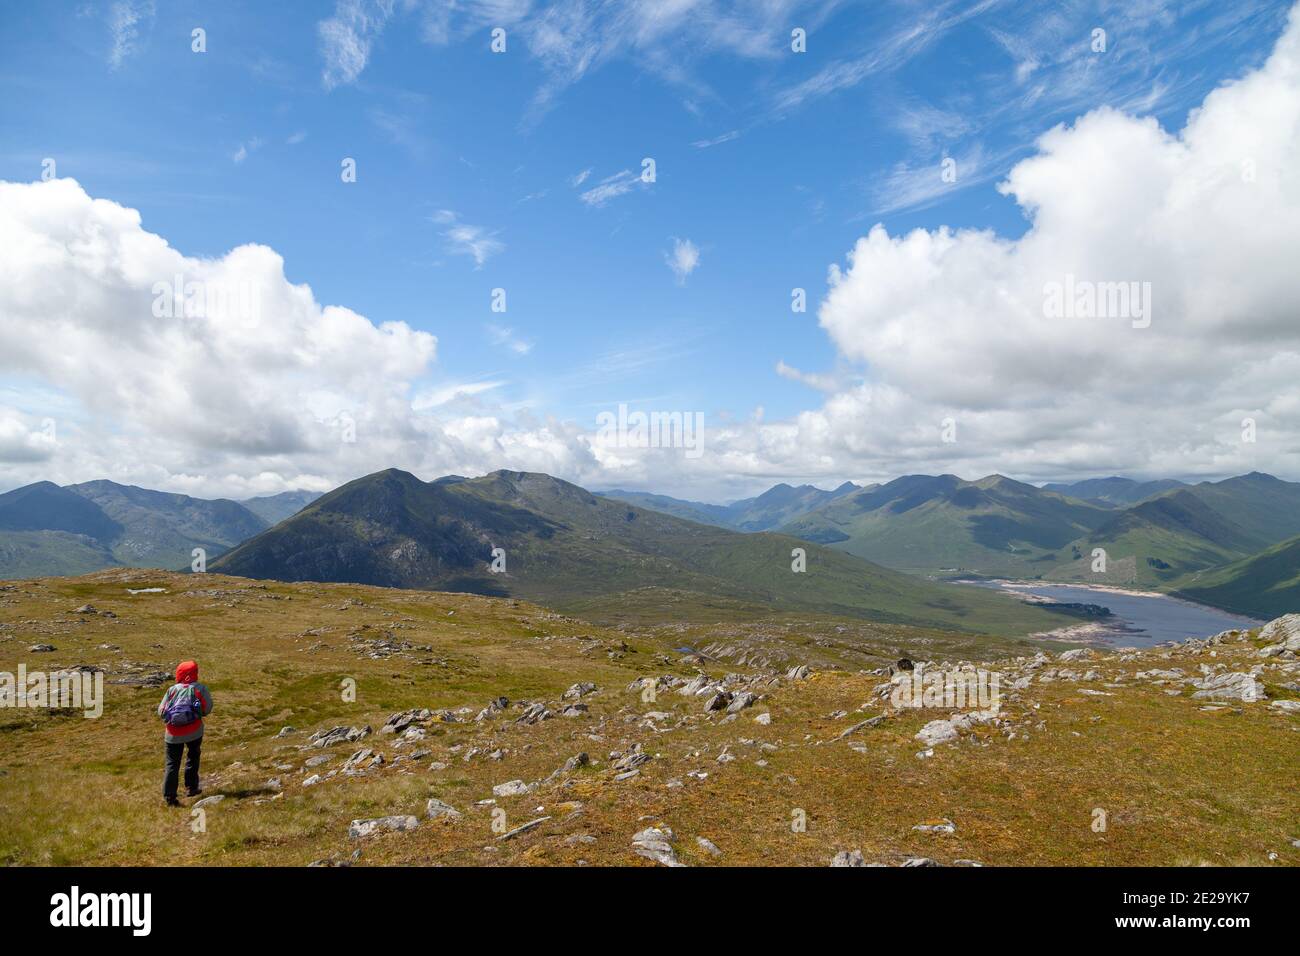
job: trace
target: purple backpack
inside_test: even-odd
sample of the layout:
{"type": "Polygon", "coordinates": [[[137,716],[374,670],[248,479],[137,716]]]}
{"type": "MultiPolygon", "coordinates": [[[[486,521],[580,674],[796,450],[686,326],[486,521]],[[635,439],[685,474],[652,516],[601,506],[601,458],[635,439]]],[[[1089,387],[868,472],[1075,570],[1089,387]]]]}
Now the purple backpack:
{"type": "Polygon", "coordinates": [[[193,685],[178,684],[173,687],[169,694],[163,713],[164,722],[169,726],[184,726],[202,718],[202,705],[201,700],[193,685]]]}

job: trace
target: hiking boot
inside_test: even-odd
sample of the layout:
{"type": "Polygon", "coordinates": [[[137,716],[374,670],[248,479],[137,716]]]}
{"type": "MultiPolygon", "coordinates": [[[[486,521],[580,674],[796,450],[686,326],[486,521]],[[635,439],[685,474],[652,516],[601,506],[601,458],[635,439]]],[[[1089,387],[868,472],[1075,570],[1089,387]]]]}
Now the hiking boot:
{"type": "Polygon", "coordinates": [[[165,804],[169,807],[179,807],[182,805],[176,797],[165,798],[165,804]]]}
{"type": "Polygon", "coordinates": [[[187,790],[186,793],[188,797],[195,797],[200,796],[203,792],[202,788],[197,788],[199,789],[187,790]]]}

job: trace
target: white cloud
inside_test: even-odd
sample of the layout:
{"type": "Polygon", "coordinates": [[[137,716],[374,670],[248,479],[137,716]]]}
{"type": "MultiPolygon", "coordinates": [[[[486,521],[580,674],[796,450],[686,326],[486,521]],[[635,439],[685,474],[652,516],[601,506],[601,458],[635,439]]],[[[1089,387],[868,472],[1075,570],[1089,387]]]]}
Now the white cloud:
{"type": "Polygon", "coordinates": [[[372,45],[393,15],[396,7],[396,0],[338,0],[333,16],[316,24],[323,61],[322,83],[326,90],[354,82],[365,68],[368,62],[372,45]]]}
{"type": "Polygon", "coordinates": [[[478,381],[446,384],[429,389],[418,394],[413,398],[412,407],[415,411],[423,411],[444,406],[464,399],[468,399],[499,388],[507,384],[502,381],[478,381]]]}
{"type": "Polygon", "coordinates": [[[1300,471],[1300,428],[1288,411],[1300,368],[1300,325],[1294,318],[1300,283],[1293,256],[1300,245],[1300,186],[1291,159],[1300,147],[1300,25],[1295,12],[1266,67],[1213,92],[1176,136],[1154,122],[1102,108],[1042,136],[1036,154],[1015,165],[1001,189],[1025,210],[1032,227],[1016,241],[985,231],[918,230],[894,237],[878,225],[852,249],[846,269],[834,268],[819,320],[844,358],[870,369],[870,379],[796,422],[801,444],[880,463],[886,472],[901,470],[909,460],[933,468],[966,460],[969,472],[1000,470],[1027,476],[1132,470],[1150,474],[1211,473],[1270,468],[1293,475],[1300,471]],[[1044,287],[1069,275],[1089,282],[1149,281],[1153,300],[1151,325],[1140,329],[1127,319],[1058,319],[1044,315],[1044,287]],[[958,420],[958,444],[938,445],[938,421],[948,415],[958,420]],[[1258,443],[1241,442],[1242,418],[1258,419],[1258,443]]]}
{"type": "Polygon", "coordinates": [[[248,141],[240,144],[231,157],[233,162],[236,164],[242,164],[252,152],[258,149],[263,145],[263,141],[259,137],[254,137],[248,141]]]}
{"type": "Polygon", "coordinates": [[[575,188],[582,185],[589,177],[593,173],[593,168],[587,168],[570,178],[570,184],[575,188]]]}
{"type": "Polygon", "coordinates": [[[448,249],[454,253],[468,256],[474,259],[476,269],[481,268],[488,259],[505,250],[505,244],[496,238],[496,233],[490,232],[484,227],[461,222],[457,213],[451,210],[441,210],[433,215],[433,221],[445,227],[442,233],[448,249]]]}
{"type": "Polygon", "coordinates": [[[153,0],[118,0],[109,6],[108,21],[111,43],[108,59],[109,66],[115,70],[129,57],[138,51],[141,26],[150,23],[155,16],[156,8],[153,0]]]}
{"type": "Polygon", "coordinates": [[[504,347],[518,355],[524,355],[531,351],[533,344],[516,335],[515,331],[511,328],[489,323],[487,329],[493,344],[504,347]]]}
{"type": "MultiPolygon", "coordinates": [[[[582,202],[593,207],[601,207],[613,200],[637,188],[645,188],[649,185],[643,180],[642,175],[627,168],[602,180],[595,186],[581,193],[579,197],[582,202]]],[[[588,177],[584,174],[579,184],[588,177]]]]}
{"type": "Polygon", "coordinates": [[[700,260],[700,250],[691,240],[672,237],[673,248],[665,254],[665,262],[676,277],[678,284],[684,284],[686,279],[698,267],[700,260]]]}
{"type": "Polygon", "coordinates": [[[698,149],[705,149],[738,139],[741,134],[739,130],[733,130],[710,139],[694,141],[691,145],[698,149]]]}
{"type": "Polygon", "coordinates": [[[12,382],[0,411],[0,452],[7,486],[44,478],[63,482],[101,477],[204,494],[260,493],[303,484],[322,488],[386,466],[404,467],[426,478],[445,473],[478,474],[501,467],[546,471],[594,487],[635,486],[715,500],[783,480],[879,479],[920,471],[1046,479],[1113,473],[1220,476],[1256,468],[1294,478],[1300,474],[1300,329],[1295,317],[1300,295],[1300,185],[1292,159],[1300,150],[1300,29],[1295,16],[1266,66],[1218,89],[1177,133],[1112,109],[1096,110],[1042,136],[1034,153],[1010,170],[1003,190],[1029,217],[1029,230],[1014,240],[988,231],[936,229],[893,235],[878,225],[855,244],[817,313],[837,353],[833,375],[779,366],[777,373],[827,392],[817,407],[783,420],[711,417],[700,458],[689,462],[671,450],[609,453],[593,445],[596,423],[540,419],[490,406],[494,388],[431,385],[435,338],[399,323],[376,324],[350,310],[318,303],[309,287],[287,282],[279,255],[264,246],[243,246],[211,260],[185,256],[142,228],[136,211],[88,197],[74,181],[0,185],[0,374],[12,382]],[[1150,281],[1155,309],[1147,329],[1124,319],[1050,319],[1043,313],[1043,286],[1070,274],[1084,281],[1150,281]],[[179,273],[204,281],[252,282],[262,291],[260,323],[154,318],[152,285],[179,273]],[[340,444],[336,424],[346,414],[357,422],[357,443],[340,444]],[[57,442],[34,437],[50,415],[57,419],[57,442]],[[944,417],[957,420],[957,443],[940,441],[944,417]],[[1240,441],[1245,416],[1258,421],[1258,441],[1240,441]]]}

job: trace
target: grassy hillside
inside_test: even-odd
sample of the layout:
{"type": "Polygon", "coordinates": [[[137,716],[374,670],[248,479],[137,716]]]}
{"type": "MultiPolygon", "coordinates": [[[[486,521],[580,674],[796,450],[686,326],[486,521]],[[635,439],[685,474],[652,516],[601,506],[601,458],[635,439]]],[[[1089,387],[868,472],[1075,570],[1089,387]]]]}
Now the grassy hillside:
{"type": "Polygon", "coordinates": [[[1300,865],[1294,839],[1297,718],[1269,705],[1295,682],[1294,662],[1258,659],[1252,640],[1219,645],[1212,660],[1200,646],[1092,656],[1078,663],[1034,656],[1039,645],[901,627],[806,617],[786,628],[769,623],[606,629],[519,601],[337,584],[287,584],[121,569],[85,577],[0,584],[0,671],[35,665],[25,646],[41,641],[57,648],[38,659],[46,670],[83,666],[104,671],[104,716],[24,708],[0,708],[0,865],[301,866],[317,860],[372,865],[653,865],[631,848],[632,835],[652,824],[670,828],[677,857],[687,865],[827,865],[837,852],[859,850],[868,861],[896,865],[911,857],[1001,865],[1300,865]],[[975,660],[1004,674],[1001,716],[918,759],[917,731],[949,710],[893,711],[878,693],[890,663],[905,655],[917,660],[975,660]],[[203,752],[204,816],[161,805],[162,730],[153,712],[176,662],[192,657],[214,696],[203,752]],[[1187,682],[1150,675],[1153,668],[1196,675],[1205,663],[1227,672],[1259,665],[1268,700],[1220,705],[1194,698],[1187,682]],[[760,698],[735,715],[705,711],[705,697],[683,696],[667,684],[701,675],[760,698]],[[414,814],[415,830],[350,839],[351,820],[414,814]],[[390,714],[428,707],[414,740],[379,732],[390,714]],[[373,729],[357,743],[313,748],[311,735],[337,726],[373,729]],[[573,717],[562,716],[565,689],[581,681],[594,685],[573,717]],[[383,761],[344,772],[347,758],[367,747],[383,761]],[[645,760],[628,776],[614,761],[639,749],[645,760]],[[552,711],[549,720],[518,722],[533,701],[552,711]],[[428,818],[431,797],[454,807],[457,817],[428,818]],[[474,715],[500,695],[507,710],[478,722],[474,715]],[[947,818],[950,834],[920,832],[914,827],[947,818]],[[498,796],[493,787],[522,780],[523,795],[498,796]],[[813,667],[806,681],[783,677],[794,663],[813,667]],[[70,613],[86,602],[117,617],[70,613]],[[645,678],[661,687],[655,700],[642,699],[645,678]],[[1094,829],[1098,807],[1107,813],[1105,830],[1094,829]],[[339,692],[350,677],[356,697],[339,692]]]}
{"type": "Polygon", "coordinates": [[[1174,594],[1231,611],[1262,618],[1270,618],[1300,610],[1300,537],[1295,537],[1249,557],[1220,567],[1189,574],[1174,583],[1174,594]]]}
{"type": "Polygon", "coordinates": [[[816,541],[897,569],[926,571],[967,570],[986,574],[1031,576],[1057,558],[1056,551],[1111,516],[1109,509],[1065,498],[995,474],[973,483],[947,474],[942,476],[909,476],[844,497],[783,527],[784,532],[816,541]]]}
{"type": "Polygon", "coordinates": [[[657,598],[646,589],[672,593],[678,613],[690,619],[716,616],[719,601],[736,613],[815,612],[964,630],[1021,634],[1069,624],[1068,619],[1007,599],[1004,595],[939,584],[890,571],[839,552],[780,535],[742,534],[691,522],[594,495],[574,485],[545,475],[501,471],[469,481],[426,483],[405,472],[389,470],[352,482],[326,495],[294,517],[248,541],[210,565],[212,571],[279,580],[334,581],[524,597],[563,610],[577,610],[603,621],[657,614],[657,598]],[[505,573],[489,571],[493,548],[505,550],[505,573]],[[792,572],[792,550],[806,550],[807,572],[792,572]]]}

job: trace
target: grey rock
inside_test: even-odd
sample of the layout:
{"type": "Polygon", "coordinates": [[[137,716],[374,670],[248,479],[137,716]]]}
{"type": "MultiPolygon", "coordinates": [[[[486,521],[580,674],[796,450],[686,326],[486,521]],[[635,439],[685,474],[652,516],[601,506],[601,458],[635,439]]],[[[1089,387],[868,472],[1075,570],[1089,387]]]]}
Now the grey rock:
{"type": "Polygon", "coordinates": [[[549,815],[532,820],[497,837],[498,841],[506,841],[528,832],[536,828],[551,818],[549,815]]]}
{"type": "Polygon", "coordinates": [[[393,815],[379,818],[356,820],[352,821],[349,828],[349,838],[358,839],[370,836],[383,831],[403,832],[416,829],[420,823],[414,815],[393,815]]]}
{"type": "Polygon", "coordinates": [[[722,851],[710,840],[702,836],[696,838],[697,845],[709,854],[716,857],[722,855],[722,851]]]}
{"type": "Polygon", "coordinates": [[[444,818],[453,819],[463,816],[460,812],[448,804],[436,798],[429,798],[426,807],[426,817],[433,819],[444,818]]]}
{"type": "Polygon", "coordinates": [[[753,705],[758,699],[756,695],[748,691],[741,691],[736,693],[727,707],[728,713],[737,713],[753,705]]]}
{"type": "Polygon", "coordinates": [[[562,699],[567,700],[576,700],[591,693],[595,692],[597,688],[594,683],[586,682],[579,682],[570,686],[562,695],[562,699]]]}
{"type": "Polygon", "coordinates": [[[499,797],[509,797],[525,795],[533,792],[536,788],[536,784],[528,784],[521,780],[516,779],[493,787],[493,795],[499,797]]]}
{"type": "Polygon", "coordinates": [[[830,865],[832,867],[844,868],[851,867],[866,867],[868,866],[860,850],[855,850],[851,851],[840,851],[834,857],[830,865]]]}
{"type": "Polygon", "coordinates": [[[670,827],[647,827],[634,835],[632,841],[632,847],[638,855],[668,867],[681,867],[685,865],[678,860],[676,852],[672,845],[674,834],[670,827]]]}
{"type": "Polygon", "coordinates": [[[710,698],[705,707],[706,712],[711,712],[720,711],[728,707],[732,700],[732,695],[728,692],[723,690],[719,690],[710,698]]]}

